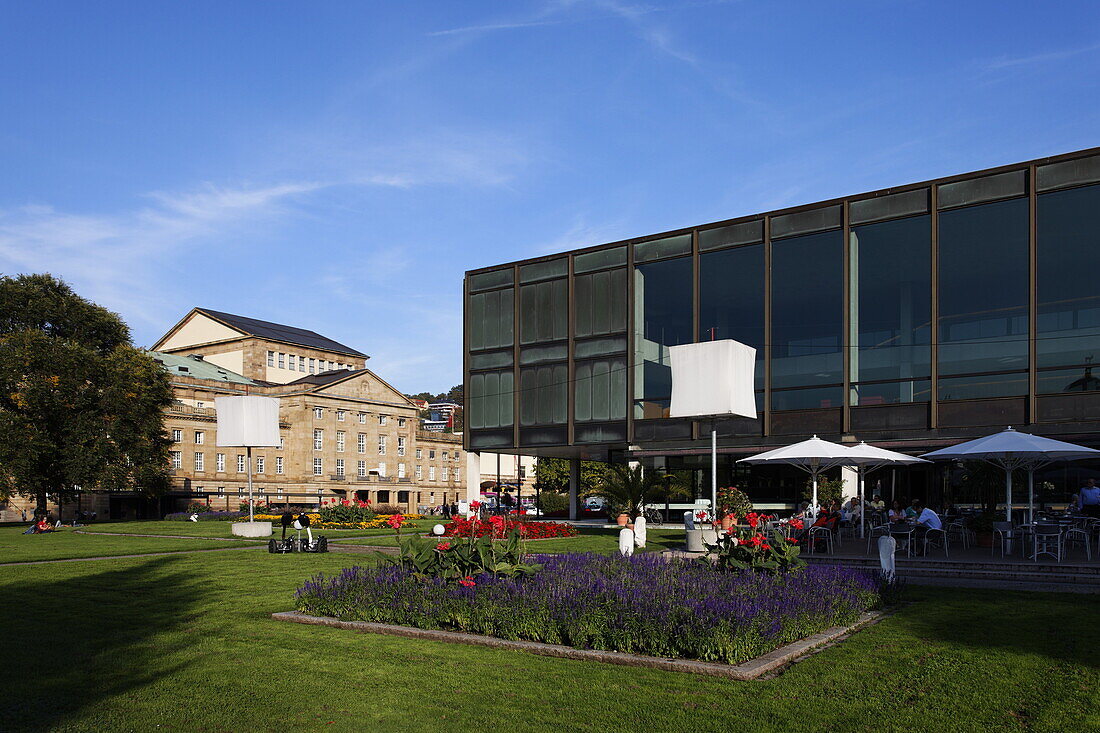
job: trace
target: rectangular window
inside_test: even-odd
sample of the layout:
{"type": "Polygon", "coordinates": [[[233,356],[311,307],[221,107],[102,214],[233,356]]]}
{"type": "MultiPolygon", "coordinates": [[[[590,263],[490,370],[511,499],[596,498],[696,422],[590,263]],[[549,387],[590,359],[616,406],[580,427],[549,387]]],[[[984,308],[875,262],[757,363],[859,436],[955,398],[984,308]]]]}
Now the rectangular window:
{"type": "Polygon", "coordinates": [[[416,480],[421,480],[423,474],[421,465],[416,465],[414,471],[414,475],[416,480]]]}
{"type": "Polygon", "coordinates": [[[284,449],[285,445],[285,437],[281,436],[280,436],[279,440],[279,444],[277,448],[279,450],[280,450],[284,449]]]}
{"type": "Polygon", "coordinates": [[[436,470],[435,466],[430,466],[429,469],[429,481],[434,481],[436,480],[435,476],[436,472],[436,470]]]}
{"type": "Polygon", "coordinates": [[[345,439],[346,435],[345,431],[337,431],[336,436],[336,448],[337,452],[344,452],[345,448],[345,439]]]}
{"type": "Polygon", "coordinates": [[[568,283],[564,278],[530,285],[525,285],[520,288],[520,344],[525,344],[565,339],[567,335],[568,297],[568,283]]]}
{"type": "Polygon", "coordinates": [[[447,451],[442,451],[441,456],[442,460],[446,461],[447,460],[449,456],[449,452],[447,451]]]}
{"type": "Polygon", "coordinates": [[[406,438],[400,435],[397,440],[397,446],[398,456],[406,456],[406,438]]]}
{"type": "Polygon", "coordinates": [[[275,351],[267,351],[267,366],[271,367],[275,366],[275,351]]]}
{"type": "MultiPolygon", "coordinates": [[[[525,368],[520,371],[520,423],[524,426],[548,424],[562,424],[566,422],[567,416],[568,381],[568,368],[565,363],[525,368]]],[[[669,400],[672,394],[669,387],[669,400]]]]}
{"type": "Polygon", "coordinates": [[[296,356],[292,354],[288,356],[288,368],[291,370],[296,370],[296,356]]]}
{"type": "Polygon", "coordinates": [[[307,363],[306,357],[299,357],[298,362],[298,368],[299,372],[303,373],[307,371],[307,363]]]}
{"type": "Polygon", "coordinates": [[[443,481],[447,481],[448,479],[448,469],[445,465],[441,470],[441,480],[443,481]]]}
{"type": "Polygon", "coordinates": [[[406,464],[402,462],[398,464],[398,478],[406,478],[406,464]]]}
{"type": "Polygon", "coordinates": [[[223,453],[216,453],[216,472],[224,472],[226,463],[226,455],[223,453]]]}
{"type": "Polygon", "coordinates": [[[415,456],[417,460],[422,459],[422,452],[423,452],[421,448],[417,448],[416,450],[415,448],[415,456]]]}
{"type": "Polygon", "coordinates": [[[182,442],[182,430],[176,429],[172,429],[172,443],[178,443],[182,442]]]}
{"type": "Polygon", "coordinates": [[[406,427],[406,422],[407,422],[406,418],[402,417],[398,417],[398,427],[401,428],[406,427]]]}
{"type": "Polygon", "coordinates": [[[258,457],[255,459],[256,463],[256,473],[260,474],[265,473],[265,457],[258,457]]]}
{"type": "Polygon", "coordinates": [[[378,465],[378,472],[380,476],[386,476],[387,467],[385,462],[380,462],[378,465]]]}
{"type": "Polygon", "coordinates": [[[276,459],[276,474],[280,474],[280,475],[284,473],[284,458],[279,455],[276,459]]]}
{"type": "Polygon", "coordinates": [[[278,352],[278,368],[282,369],[285,368],[285,356],[284,352],[278,352]]]}
{"type": "Polygon", "coordinates": [[[314,419],[323,419],[323,408],[315,407],[313,410],[314,419]]]}
{"type": "Polygon", "coordinates": [[[454,480],[457,482],[461,481],[460,480],[460,476],[461,470],[457,468],[454,471],[454,480]]]}
{"type": "Polygon", "coordinates": [[[456,462],[460,459],[461,453],[462,452],[456,450],[454,453],[454,459],[456,462]]]}
{"type": "Polygon", "coordinates": [[[194,471],[204,471],[204,454],[201,452],[196,452],[194,455],[194,471]]]}
{"type": "MultiPolygon", "coordinates": [[[[941,376],[1026,369],[1028,364],[1029,216],[1027,198],[1020,198],[942,212],[939,217],[939,351],[939,371],[941,376]]],[[[1018,380],[982,380],[981,392],[983,397],[1020,395],[1018,380]]],[[[952,388],[949,392],[958,400],[959,393],[975,391],[952,388]]]]}
{"type": "Polygon", "coordinates": [[[309,358],[309,374],[316,374],[316,358],[309,358]]]}
{"type": "Polygon", "coordinates": [[[367,415],[363,412],[359,412],[358,415],[358,422],[361,424],[365,424],[367,415]]]}
{"type": "Polygon", "coordinates": [[[627,329],[628,281],[626,269],[621,268],[614,270],[582,275],[575,277],[574,304],[576,311],[576,337],[597,336],[623,332],[627,329]]]}
{"type": "Polygon", "coordinates": [[[378,438],[378,455],[386,455],[386,442],[387,436],[381,435],[378,438]]]}
{"type": "Polygon", "coordinates": [[[336,459],[336,474],[339,476],[345,476],[345,463],[344,459],[336,459]]]}
{"type": "Polygon", "coordinates": [[[359,433],[357,437],[357,452],[361,454],[366,453],[366,437],[367,437],[365,433],[359,433]]]}
{"type": "Polygon", "coordinates": [[[346,411],[341,409],[336,411],[336,417],[337,421],[345,421],[346,411]]]}
{"type": "Polygon", "coordinates": [[[357,463],[357,476],[361,478],[366,477],[367,473],[366,464],[365,460],[358,460],[357,463]]]}
{"type": "Polygon", "coordinates": [[[473,374],[470,378],[469,415],[469,427],[474,429],[487,428],[509,427],[513,426],[513,407],[514,373],[509,370],[473,374]]]}
{"type": "Polygon", "coordinates": [[[315,476],[321,476],[323,473],[323,459],[319,457],[315,457],[313,460],[313,472],[315,476]]]}
{"type": "Polygon", "coordinates": [[[313,434],[313,444],[314,450],[323,450],[323,430],[319,429],[314,429],[313,434]]]}
{"type": "Polygon", "coordinates": [[[469,349],[474,350],[509,347],[513,345],[514,319],[513,307],[514,293],[513,287],[502,290],[477,294],[469,296],[469,324],[470,332],[469,349]]]}
{"type": "MultiPolygon", "coordinates": [[[[634,353],[635,375],[634,414],[637,419],[668,417],[671,398],[671,369],[668,347],[693,342],[692,263],[691,258],[679,258],[635,266],[635,320],[634,353]]],[[[530,424],[540,424],[550,411],[550,402],[557,403],[561,398],[551,398],[552,390],[538,389],[546,395],[533,412],[529,406],[527,419],[530,424]]],[[[527,374],[527,382],[562,382],[550,374],[527,374]]]]}
{"type": "Polygon", "coordinates": [[[765,298],[764,293],[764,245],[741,247],[705,254],[700,257],[700,330],[698,336],[700,341],[733,339],[757,349],[755,380],[756,389],[764,390],[765,298]]]}
{"type": "Polygon", "coordinates": [[[204,431],[194,431],[194,442],[196,445],[200,445],[204,444],[204,431]]]}
{"type": "Polygon", "coordinates": [[[380,425],[382,426],[387,425],[388,421],[388,416],[386,415],[379,415],[378,420],[380,425]]]}
{"type": "Polygon", "coordinates": [[[205,402],[201,401],[196,401],[195,405],[199,410],[204,409],[205,402]]]}
{"type": "Polygon", "coordinates": [[[434,449],[430,449],[429,452],[429,459],[433,459],[436,458],[436,452],[434,449]]]}
{"type": "Polygon", "coordinates": [[[246,471],[246,455],[237,455],[237,472],[242,473],[246,471]]]}

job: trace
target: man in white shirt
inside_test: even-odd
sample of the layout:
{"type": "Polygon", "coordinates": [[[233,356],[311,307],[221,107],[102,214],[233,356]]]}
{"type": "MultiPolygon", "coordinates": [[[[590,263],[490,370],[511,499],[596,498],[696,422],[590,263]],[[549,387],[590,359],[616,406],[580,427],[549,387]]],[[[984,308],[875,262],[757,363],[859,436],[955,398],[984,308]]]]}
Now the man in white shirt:
{"type": "Polygon", "coordinates": [[[1100,518],[1100,487],[1096,486],[1095,479],[1089,478],[1085,486],[1080,489],[1079,496],[1080,511],[1087,516],[1096,518],[1100,518]]]}
{"type": "Polygon", "coordinates": [[[917,512],[917,516],[916,521],[917,525],[926,529],[942,529],[942,523],[940,517],[932,510],[924,506],[920,500],[913,501],[913,507],[917,512]]]}

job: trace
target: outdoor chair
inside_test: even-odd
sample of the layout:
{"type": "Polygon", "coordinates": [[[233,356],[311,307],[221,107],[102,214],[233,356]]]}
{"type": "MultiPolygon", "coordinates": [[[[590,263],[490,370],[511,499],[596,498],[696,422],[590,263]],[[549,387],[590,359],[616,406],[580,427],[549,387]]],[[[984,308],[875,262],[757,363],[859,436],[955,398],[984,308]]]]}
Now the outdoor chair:
{"type": "Polygon", "coordinates": [[[890,530],[888,525],[884,524],[880,524],[875,526],[870,527],[867,536],[867,554],[871,553],[872,544],[876,542],[879,537],[886,536],[890,536],[890,530]]]}
{"type": "Polygon", "coordinates": [[[834,535],[833,530],[826,526],[814,526],[809,529],[807,536],[807,540],[810,554],[814,554],[818,540],[824,540],[827,554],[833,554],[834,550],[833,539],[834,535]]]}
{"type": "Polygon", "coordinates": [[[1006,549],[1010,547],[1013,537],[1013,526],[1011,522],[993,522],[993,532],[994,540],[990,555],[994,555],[999,545],[1002,557],[1006,556],[1006,549]]]}
{"type": "Polygon", "coordinates": [[[1063,552],[1068,553],[1069,544],[1083,545],[1085,549],[1087,559],[1091,562],[1091,548],[1089,532],[1087,526],[1081,526],[1085,523],[1080,523],[1066,530],[1062,537],[1063,547],[1063,552]]]}
{"type": "Polygon", "coordinates": [[[1062,537],[1061,528],[1054,524],[1038,524],[1034,530],[1032,559],[1038,561],[1040,555],[1050,555],[1060,562],[1062,558],[1062,537]]]}
{"type": "Polygon", "coordinates": [[[927,556],[930,547],[943,549],[945,560],[948,556],[949,536],[948,532],[942,529],[927,529],[924,535],[923,544],[923,554],[927,556]]]}
{"type": "Polygon", "coordinates": [[[964,549],[970,548],[970,531],[965,522],[960,519],[946,524],[946,532],[950,538],[957,539],[964,549]]]}

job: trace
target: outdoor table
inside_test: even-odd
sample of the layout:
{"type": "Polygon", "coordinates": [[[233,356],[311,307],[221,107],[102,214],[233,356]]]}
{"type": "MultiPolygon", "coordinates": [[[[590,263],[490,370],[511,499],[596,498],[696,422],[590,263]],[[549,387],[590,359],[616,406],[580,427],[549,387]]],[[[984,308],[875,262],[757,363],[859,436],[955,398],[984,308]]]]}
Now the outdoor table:
{"type": "MultiPolygon", "coordinates": [[[[891,537],[904,537],[906,554],[911,555],[913,554],[911,546],[915,529],[913,525],[907,523],[903,524],[893,523],[889,525],[889,530],[891,537]]],[[[897,549],[901,549],[903,545],[899,541],[897,549]]]]}

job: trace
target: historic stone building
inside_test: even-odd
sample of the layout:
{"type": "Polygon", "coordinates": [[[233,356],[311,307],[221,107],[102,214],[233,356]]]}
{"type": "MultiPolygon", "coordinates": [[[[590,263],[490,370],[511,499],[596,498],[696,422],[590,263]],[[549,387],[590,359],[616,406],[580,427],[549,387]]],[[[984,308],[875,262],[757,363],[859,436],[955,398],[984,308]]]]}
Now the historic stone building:
{"type": "Polygon", "coordinates": [[[198,499],[217,508],[236,508],[247,495],[247,469],[244,449],[217,447],[215,395],[258,394],[279,398],[281,447],[253,449],[253,481],[255,496],[271,504],[311,504],[334,498],[400,505],[408,511],[429,511],[466,496],[467,471],[460,436],[419,430],[418,409],[406,396],[364,366],[368,356],[310,331],[209,310],[196,308],[154,345],[153,355],[170,372],[177,403],[166,412],[165,426],[173,440],[171,452],[175,504],[198,499]]]}

